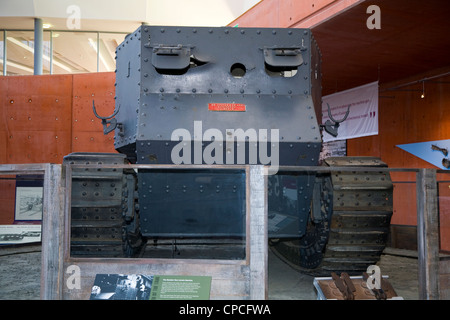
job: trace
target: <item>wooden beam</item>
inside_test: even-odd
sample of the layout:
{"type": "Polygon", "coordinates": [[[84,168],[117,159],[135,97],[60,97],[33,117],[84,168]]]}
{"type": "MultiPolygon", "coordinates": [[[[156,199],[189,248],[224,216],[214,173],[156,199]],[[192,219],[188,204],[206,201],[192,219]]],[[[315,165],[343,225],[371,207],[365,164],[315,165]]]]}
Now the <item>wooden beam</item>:
{"type": "Polygon", "coordinates": [[[41,299],[45,299],[52,300],[61,298],[62,285],[59,279],[62,271],[62,249],[60,245],[62,241],[61,238],[63,234],[63,192],[61,181],[61,165],[47,164],[45,169],[44,178],[43,210],[42,231],[42,254],[41,258],[42,262],[41,275],[41,299]]]}
{"type": "Polygon", "coordinates": [[[250,299],[255,300],[263,300],[268,298],[268,223],[267,186],[267,169],[262,166],[250,166],[250,188],[248,188],[250,193],[250,299]]]}
{"type": "Polygon", "coordinates": [[[439,217],[438,215],[436,169],[420,169],[417,175],[417,183],[416,187],[417,193],[417,217],[418,225],[417,229],[418,245],[418,268],[419,272],[418,276],[419,284],[419,299],[434,300],[439,298],[439,217]]]}
{"type": "Polygon", "coordinates": [[[62,296],[62,284],[60,280],[62,271],[62,250],[61,246],[64,228],[64,212],[63,207],[64,201],[64,189],[61,182],[61,165],[57,164],[47,164],[45,169],[44,178],[44,192],[42,222],[42,252],[41,259],[42,263],[41,272],[41,299],[46,300],[59,300],[62,296]]]}

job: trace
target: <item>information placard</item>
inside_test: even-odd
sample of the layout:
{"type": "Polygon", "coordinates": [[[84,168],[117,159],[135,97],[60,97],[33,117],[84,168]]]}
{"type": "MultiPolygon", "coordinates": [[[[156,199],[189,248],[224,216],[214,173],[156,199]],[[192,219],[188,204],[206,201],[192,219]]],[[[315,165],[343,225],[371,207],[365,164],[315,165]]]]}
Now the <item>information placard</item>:
{"type": "Polygon", "coordinates": [[[183,276],[161,275],[147,275],[133,274],[129,275],[119,274],[97,274],[91,292],[90,299],[93,300],[209,300],[210,296],[211,276],[183,276]]]}

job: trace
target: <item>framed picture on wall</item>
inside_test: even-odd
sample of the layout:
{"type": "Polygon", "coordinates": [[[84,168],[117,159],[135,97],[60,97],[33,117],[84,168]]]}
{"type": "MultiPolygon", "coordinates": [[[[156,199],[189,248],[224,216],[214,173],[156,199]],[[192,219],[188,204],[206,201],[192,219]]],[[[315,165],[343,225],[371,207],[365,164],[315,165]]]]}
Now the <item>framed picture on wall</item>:
{"type": "Polygon", "coordinates": [[[15,221],[38,221],[42,220],[43,198],[43,187],[29,186],[17,186],[16,189],[15,217],[15,221]]]}

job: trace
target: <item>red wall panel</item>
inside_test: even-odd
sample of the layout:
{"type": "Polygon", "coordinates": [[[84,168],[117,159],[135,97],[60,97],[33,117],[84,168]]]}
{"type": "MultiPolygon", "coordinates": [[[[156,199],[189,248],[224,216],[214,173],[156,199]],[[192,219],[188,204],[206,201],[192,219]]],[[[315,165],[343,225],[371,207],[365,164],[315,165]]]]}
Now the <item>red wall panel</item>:
{"type": "Polygon", "coordinates": [[[97,112],[101,116],[108,116],[114,113],[115,99],[115,73],[97,73],[95,74],[79,74],[73,76],[73,83],[72,134],[72,152],[115,152],[114,145],[114,133],[112,132],[105,136],[103,133],[103,128],[101,120],[95,117],[92,106],[94,100],[97,112]]]}
{"type": "Polygon", "coordinates": [[[92,108],[92,99],[96,104],[98,113],[105,116],[112,114],[114,110],[115,80],[115,73],[91,73],[89,74],[65,75],[21,76],[0,77],[0,163],[62,163],[63,157],[72,152],[115,152],[113,134],[103,135],[103,129],[100,120],[95,117],[92,108]]]}
{"type": "Polygon", "coordinates": [[[7,89],[1,92],[3,104],[3,126],[4,130],[2,140],[6,142],[6,163],[61,162],[63,156],[71,150],[70,142],[71,120],[71,98],[72,76],[58,75],[56,76],[29,76],[5,77],[7,84],[7,89]]]}
{"type": "MultiPolygon", "coordinates": [[[[103,135],[103,129],[100,120],[95,117],[92,108],[92,102],[94,98],[99,114],[104,116],[112,114],[114,110],[115,80],[115,73],[91,73],[89,74],[64,75],[22,76],[0,77],[0,163],[20,164],[25,163],[62,163],[64,156],[72,152],[115,152],[113,134],[103,135]]],[[[15,182],[11,180],[0,180],[0,224],[10,224],[14,222],[14,216],[15,182]]]]}

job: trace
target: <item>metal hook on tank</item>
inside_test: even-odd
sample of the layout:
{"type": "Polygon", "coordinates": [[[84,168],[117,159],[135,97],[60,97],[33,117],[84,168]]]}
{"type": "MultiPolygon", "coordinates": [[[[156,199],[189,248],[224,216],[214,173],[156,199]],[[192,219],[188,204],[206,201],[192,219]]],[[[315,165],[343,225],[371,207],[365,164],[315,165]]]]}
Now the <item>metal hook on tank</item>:
{"type": "Polygon", "coordinates": [[[338,130],[340,123],[341,123],[346,120],[349,114],[350,110],[350,104],[348,107],[345,116],[340,120],[335,120],[332,115],[331,113],[331,109],[328,103],[327,102],[329,120],[326,121],[324,125],[319,126],[324,127],[326,132],[327,132],[335,138],[338,134],[338,130]]]}
{"type": "Polygon", "coordinates": [[[93,111],[95,116],[102,121],[103,129],[103,131],[105,135],[117,128],[119,129],[119,136],[124,136],[122,123],[118,123],[116,119],[114,118],[118,113],[120,109],[120,104],[117,108],[112,115],[105,117],[99,116],[96,111],[94,100],[93,101],[93,111]]]}

